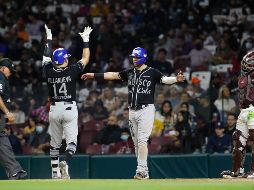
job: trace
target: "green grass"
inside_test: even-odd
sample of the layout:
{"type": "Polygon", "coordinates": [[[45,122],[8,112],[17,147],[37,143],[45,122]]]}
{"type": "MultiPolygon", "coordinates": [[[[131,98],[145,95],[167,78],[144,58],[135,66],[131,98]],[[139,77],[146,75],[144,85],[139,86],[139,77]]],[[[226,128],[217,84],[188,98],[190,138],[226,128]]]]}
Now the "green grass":
{"type": "Polygon", "coordinates": [[[186,189],[191,190],[238,190],[254,190],[254,180],[248,180],[240,179],[242,180],[234,179],[230,180],[220,179],[157,179],[138,181],[140,180],[105,180],[87,179],[82,180],[57,180],[30,180],[12,181],[4,180],[0,181],[0,189],[3,190],[171,190],[182,190],[186,189]]]}

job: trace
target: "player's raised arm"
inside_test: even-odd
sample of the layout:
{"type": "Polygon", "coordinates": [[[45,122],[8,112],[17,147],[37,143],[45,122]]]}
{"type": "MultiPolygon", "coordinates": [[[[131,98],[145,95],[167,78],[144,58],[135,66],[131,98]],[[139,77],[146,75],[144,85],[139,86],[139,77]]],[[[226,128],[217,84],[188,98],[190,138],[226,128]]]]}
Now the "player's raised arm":
{"type": "Polygon", "coordinates": [[[178,82],[183,82],[185,81],[185,77],[182,72],[181,70],[177,75],[176,77],[171,77],[163,76],[161,80],[162,83],[167,84],[172,84],[178,82]]]}
{"type": "Polygon", "coordinates": [[[83,32],[81,33],[79,33],[79,34],[83,40],[83,50],[81,62],[82,62],[84,68],[87,64],[88,64],[90,56],[89,42],[89,38],[90,34],[91,33],[93,29],[92,28],[88,26],[89,27],[85,27],[83,32]]]}
{"type": "Polygon", "coordinates": [[[108,72],[104,73],[86,73],[81,76],[81,79],[85,79],[83,80],[90,79],[99,79],[100,81],[100,79],[104,80],[102,79],[107,80],[120,80],[119,73],[117,72],[108,72]]]}
{"type": "Polygon", "coordinates": [[[47,39],[47,44],[46,42],[43,56],[43,62],[42,60],[43,64],[44,64],[48,62],[51,62],[52,50],[52,36],[51,29],[48,28],[46,24],[45,23],[45,28],[47,39]]]}

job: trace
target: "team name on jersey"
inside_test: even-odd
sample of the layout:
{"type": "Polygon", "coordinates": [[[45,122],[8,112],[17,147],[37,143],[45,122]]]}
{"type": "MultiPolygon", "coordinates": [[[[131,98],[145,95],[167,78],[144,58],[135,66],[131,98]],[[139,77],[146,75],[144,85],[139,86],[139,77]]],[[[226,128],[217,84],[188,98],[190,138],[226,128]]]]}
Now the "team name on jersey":
{"type": "Polygon", "coordinates": [[[151,86],[151,81],[146,79],[147,78],[139,78],[139,79],[135,81],[133,77],[132,80],[131,78],[128,82],[128,85],[132,85],[135,86],[136,84],[137,88],[137,93],[140,94],[150,94],[151,92],[152,91],[148,88],[151,86]]]}
{"type": "Polygon", "coordinates": [[[48,78],[48,83],[54,84],[55,83],[66,83],[67,81],[67,83],[70,82],[71,82],[71,77],[69,76],[67,77],[53,78],[48,78]]]}

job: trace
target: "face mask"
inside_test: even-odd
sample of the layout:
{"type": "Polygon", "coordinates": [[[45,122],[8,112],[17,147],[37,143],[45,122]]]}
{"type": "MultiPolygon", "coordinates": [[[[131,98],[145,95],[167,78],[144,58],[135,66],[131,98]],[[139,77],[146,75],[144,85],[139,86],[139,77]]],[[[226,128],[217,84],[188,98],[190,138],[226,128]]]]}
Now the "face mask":
{"type": "Polygon", "coordinates": [[[126,141],[128,140],[129,136],[130,135],[124,134],[122,135],[121,136],[121,140],[126,141]]]}
{"type": "Polygon", "coordinates": [[[246,42],[245,46],[247,50],[250,50],[253,46],[254,45],[250,42],[246,42]]]}
{"type": "Polygon", "coordinates": [[[39,125],[40,126],[36,126],[36,131],[38,134],[42,133],[43,129],[43,127],[39,125]]]}

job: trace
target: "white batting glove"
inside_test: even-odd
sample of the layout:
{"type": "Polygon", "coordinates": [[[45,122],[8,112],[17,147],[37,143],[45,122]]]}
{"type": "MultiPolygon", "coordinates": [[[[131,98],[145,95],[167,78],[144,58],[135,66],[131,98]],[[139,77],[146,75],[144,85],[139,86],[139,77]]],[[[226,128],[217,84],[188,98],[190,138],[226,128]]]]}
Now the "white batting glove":
{"type": "Polygon", "coordinates": [[[85,27],[83,32],[78,34],[82,37],[84,43],[85,42],[89,42],[89,36],[93,29],[92,28],[88,26],[89,27],[85,27]]]}
{"type": "Polygon", "coordinates": [[[52,40],[52,36],[51,29],[48,28],[46,24],[45,23],[45,27],[47,38],[48,40],[52,40]]]}

